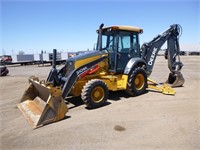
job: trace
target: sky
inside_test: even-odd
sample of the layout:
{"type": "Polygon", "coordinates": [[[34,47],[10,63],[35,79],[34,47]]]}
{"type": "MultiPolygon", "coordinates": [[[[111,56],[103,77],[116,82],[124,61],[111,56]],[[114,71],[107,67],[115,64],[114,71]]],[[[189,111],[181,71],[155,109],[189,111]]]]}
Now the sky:
{"type": "Polygon", "coordinates": [[[53,49],[63,52],[72,51],[81,51],[89,49],[92,50],[97,39],[96,29],[98,29],[100,24],[104,23],[105,26],[118,25],[123,25],[136,26],[141,28],[145,31],[140,36],[140,44],[152,40],[157,35],[165,30],[172,24],[180,24],[183,30],[182,35],[180,38],[180,48],[187,51],[200,50],[200,0],[119,0],[98,0],[94,1],[90,0],[15,0],[0,0],[0,55],[5,54],[18,54],[19,51],[23,51],[27,54],[34,53],[40,53],[41,51],[52,52],[53,49]]]}

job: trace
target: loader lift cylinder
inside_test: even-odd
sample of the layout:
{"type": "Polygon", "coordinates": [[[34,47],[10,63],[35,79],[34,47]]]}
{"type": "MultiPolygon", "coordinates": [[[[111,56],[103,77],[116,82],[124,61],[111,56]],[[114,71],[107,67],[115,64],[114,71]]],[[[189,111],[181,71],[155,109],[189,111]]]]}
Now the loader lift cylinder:
{"type": "Polygon", "coordinates": [[[57,50],[55,49],[53,49],[53,57],[52,64],[52,68],[47,78],[47,82],[48,82],[52,83],[54,87],[57,86],[61,85],[59,83],[58,74],[58,70],[56,68],[56,64],[57,50]]]}

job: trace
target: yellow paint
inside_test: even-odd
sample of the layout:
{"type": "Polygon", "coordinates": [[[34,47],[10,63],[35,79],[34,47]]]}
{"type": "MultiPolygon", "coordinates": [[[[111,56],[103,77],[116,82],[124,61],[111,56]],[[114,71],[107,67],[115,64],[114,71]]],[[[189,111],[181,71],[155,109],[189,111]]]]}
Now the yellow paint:
{"type": "Polygon", "coordinates": [[[138,33],[143,32],[143,29],[139,28],[140,27],[128,26],[112,26],[111,28],[114,30],[124,30],[129,31],[140,32],[138,33]]]}
{"type": "Polygon", "coordinates": [[[70,93],[71,94],[74,96],[80,96],[81,93],[84,85],[86,84],[87,80],[78,80],[73,87],[70,93]]]}
{"type": "MultiPolygon", "coordinates": [[[[108,54],[101,54],[99,55],[98,55],[91,57],[86,58],[81,60],[77,60],[75,63],[75,69],[79,68],[79,67],[83,66],[83,65],[96,60],[102,57],[103,56],[108,56],[108,54]]],[[[101,62],[99,63],[100,67],[105,67],[106,65],[106,61],[101,62]]]]}
{"type": "Polygon", "coordinates": [[[118,77],[117,86],[118,90],[125,90],[127,87],[128,75],[118,75],[118,77]]]}
{"type": "Polygon", "coordinates": [[[125,90],[127,87],[128,75],[109,75],[105,76],[101,76],[102,80],[105,82],[106,82],[107,85],[109,90],[114,91],[121,90],[125,90]]]}
{"type": "Polygon", "coordinates": [[[99,103],[100,102],[104,99],[105,93],[104,89],[102,87],[98,86],[94,88],[91,93],[91,98],[95,103],[99,103]]]}
{"type": "Polygon", "coordinates": [[[158,84],[155,80],[148,78],[148,80],[147,78],[148,82],[150,82],[154,84],[158,84]]]}
{"type": "Polygon", "coordinates": [[[39,82],[39,79],[34,78],[30,78],[32,79],[29,79],[30,83],[29,87],[27,89],[24,93],[19,104],[18,103],[18,107],[21,111],[27,120],[33,128],[36,128],[52,122],[58,121],[64,118],[68,110],[68,108],[63,98],[62,97],[62,92],[61,87],[53,87],[49,84],[45,85],[44,82],[39,82]],[[55,116],[52,116],[51,114],[52,110],[55,114],[55,116]]]}
{"type": "Polygon", "coordinates": [[[148,85],[148,89],[151,90],[155,91],[160,92],[167,95],[175,95],[176,91],[170,86],[166,83],[162,84],[158,84],[156,81],[149,78],[148,77],[148,82],[150,82],[148,85]]]}
{"type": "Polygon", "coordinates": [[[135,79],[134,84],[137,90],[141,90],[144,86],[144,76],[141,74],[137,74],[136,78],[135,79]]]}
{"type": "MultiPolygon", "coordinates": [[[[103,28],[103,30],[112,29],[113,30],[117,30],[130,31],[141,33],[143,32],[143,29],[138,27],[130,26],[121,26],[117,25],[115,26],[111,26],[103,28]]],[[[98,32],[100,30],[97,30],[97,34],[98,32]]]]}
{"type": "Polygon", "coordinates": [[[163,93],[163,94],[170,95],[175,95],[176,91],[171,87],[167,84],[166,83],[162,85],[156,85],[148,84],[148,89],[163,93]]]}

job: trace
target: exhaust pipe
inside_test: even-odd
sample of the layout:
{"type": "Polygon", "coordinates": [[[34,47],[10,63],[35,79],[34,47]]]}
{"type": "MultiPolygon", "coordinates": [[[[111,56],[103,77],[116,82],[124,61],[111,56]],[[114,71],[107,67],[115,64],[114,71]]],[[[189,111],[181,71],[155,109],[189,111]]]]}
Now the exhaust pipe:
{"type": "Polygon", "coordinates": [[[53,55],[52,68],[55,69],[56,69],[56,64],[57,54],[57,50],[55,49],[53,49],[53,55]]]}
{"type": "Polygon", "coordinates": [[[99,51],[102,51],[102,29],[104,25],[103,22],[99,27],[98,41],[99,47],[99,51]]]}

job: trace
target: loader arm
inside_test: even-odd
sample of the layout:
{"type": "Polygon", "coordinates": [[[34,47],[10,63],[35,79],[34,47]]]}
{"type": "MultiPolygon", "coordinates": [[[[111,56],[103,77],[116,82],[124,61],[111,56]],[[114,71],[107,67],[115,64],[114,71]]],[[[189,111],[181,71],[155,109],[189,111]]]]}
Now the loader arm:
{"type": "Polygon", "coordinates": [[[159,35],[154,38],[154,39],[147,43],[145,43],[141,46],[142,56],[142,60],[143,58],[146,62],[146,70],[148,77],[152,73],[153,67],[158,53],[161,48],[165,43],[167,40],[167,48],[166,52],[168,61],[168,67],[170,71],[171,72],[169,77],[168,80],[174,80],[171,82],[176,82],[174,81],[176,80],[171,78],[179,78],[180,80],[173,84],[175,85],[172,86],[182,86],[184,82],[184,80],[182,76],[181,71],[183,65],[181,61],[180,60],[180,55],[179,38],[181,30],[181,26],[177,24],[173,24],[175,25],[171,25],[170,28],[165,31],[159,35]]]}
{"type": "Polygon", "coordinates": [[[59,70],[57,70],[54,63],[57,61],[55,61],[56,57],[56,51],[55,49],[53,56],[53,66],[48,76],[47,81],[49,83],[51,83],[54,87],[58,86],[62,87],[62,96],[64,100],[68,95],[69,93],[75,83],[80,76],[89,70],[102,61],[104,61],[107,57],[108,56],[103,56],[98,59],[83,65],[78,68],[74,70],[67,76],[63,75],[66,73],[67,67],[66,65],[62,68],[59,70]]]}

